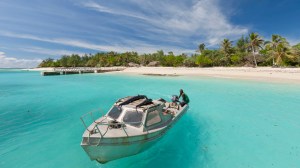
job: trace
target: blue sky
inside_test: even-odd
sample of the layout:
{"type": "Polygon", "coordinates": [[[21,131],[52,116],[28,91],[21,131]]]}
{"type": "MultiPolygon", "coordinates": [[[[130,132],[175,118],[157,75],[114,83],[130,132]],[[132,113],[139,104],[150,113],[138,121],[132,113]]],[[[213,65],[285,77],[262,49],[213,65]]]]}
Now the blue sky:
{"type": "Polygon", "coordinates": [[[34,67],[43,59],[50,57],[56,59],[62,55],[76,53],[80,54],[113,51],[121,52],[130,51],[136,51],[140,53],[154,52],[161,49],[166,52],[171,51],[177,54],[182,53],[193,53],[196,49],[198,44],[204,42],[209,48],[217,48],[222,39],[228,38],[234,41],[243,35],[247,36],[251,32],[257,32],[267,40],[274,34],[279,34],[287,38],[292,45],[300,42],[300,23],[299,19],[300,13],[300,0],[229,0],[225,1],[219,0],[106,0],[48,0],[0,0],[0,67],[34,67]]]}

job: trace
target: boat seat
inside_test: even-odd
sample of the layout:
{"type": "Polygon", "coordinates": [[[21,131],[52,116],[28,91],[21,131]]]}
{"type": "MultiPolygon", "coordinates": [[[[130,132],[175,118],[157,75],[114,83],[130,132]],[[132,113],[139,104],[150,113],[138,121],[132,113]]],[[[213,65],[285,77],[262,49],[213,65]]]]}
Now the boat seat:
{"type": "Polygon", "coordinates": [[[168,108],[172,108],[178,110],[180,110],[181,106],[180,108],[180,104],[175,103],[177,104],[175,104],[167,102],[166,104],[165,102],[165,108],[162,109],[167,110],[168,108]]]}

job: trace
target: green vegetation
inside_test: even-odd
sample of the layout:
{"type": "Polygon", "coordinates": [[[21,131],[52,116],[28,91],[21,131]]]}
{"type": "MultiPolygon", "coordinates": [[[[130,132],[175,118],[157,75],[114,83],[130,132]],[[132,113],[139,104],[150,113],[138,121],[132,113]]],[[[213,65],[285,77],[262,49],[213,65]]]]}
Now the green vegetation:
{"type": "Polygon", "coordinates": [[[145,66],[150,65],[171,66],[176,67],[180,66],[193,67],[232,66],[251,66],[255,67],[260,66],[287,66],[300,67],[300,43],[294,46],[290,46],[287,40],[283,37],[279,35],[272,35],[271,41],[265,41],[258,33],[252,33],[247,37],[243,36],[235,42],[225,39],[220,44],[220,49],[207,49],[204,43],[199,44],[195,54],[189,56],[185,54],[176,55],[172,52],[165,53],[161,50],[151,54],[139,54],[136,52],[129,52],[121,53],[111,52],[91,54],[82,56],[75,54],[62,56],[60,59],[56,60],[50,58],[43,60],[38,67],[97,67],[120,66],[128,66],[137,64],[145,66]]]}

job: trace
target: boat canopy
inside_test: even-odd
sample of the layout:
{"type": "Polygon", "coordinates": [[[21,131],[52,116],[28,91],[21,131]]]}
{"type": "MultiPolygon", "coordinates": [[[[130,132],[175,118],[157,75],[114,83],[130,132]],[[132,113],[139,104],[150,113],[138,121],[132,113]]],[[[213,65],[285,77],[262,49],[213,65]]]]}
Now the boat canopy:
{"type": "MultiPolygon", "coordinates": [[[[127,99],[122,98],[125,100],[120,102],[122,103],[119,103],[119,106],[126,105],[131,103],[137,100],[144,99],[149,99],[144,95],[136,95],[138,96],[126,97],[129,99],[127,99]]],[[[120,100],[121,99],[117,100],[120,101],[120,100]]]]}
{"type": "Polygon", "coordinates": [[[120,114],[122,113],[122,109],[119,107],[115,105],[110,109],[109,113],[108,111],[108,116],[111,117],[111,118],[117,120],[115,119],[119,118],[120,114]]]}
{"type": "Polygon", "coordinates": [[[159,111],[161,111],[163,107],[159,107],[164,105],[164,102],[159,100],[153,101],[152,99],[148,99],[146,96],[142,95],[137,95],[139,96],[129,96],[118,100],[109,111],[107,114],[107,116],[115,120],[118,120],[119,122],[123,122],[133,126],[138,127],[144,122],[146,116],[147,119],[146,124],[146,126],[156,125],[154,124],[161,122],[162,120],[159,114],[159,111]]]}
{"type": "Polygon", "coordinates": [[[121,108],[123,106],[130,107],[138,109],[138,108],[143,110],[143,111],[147,109],[157,105],[157,104],[152,101],[152,99],[148,99],[145,95],[138,95],[136,96],[130,96],[123,98],[119,99],[115,104],[115,106],[119,106],[121,108]]]}
{"type": "Polygon", "coordinates": [[[123,117],[123,122],[133,126],[138,127],[141,125],[144,114],[145,113],[140,111],[134,110],[127,110],[123,117]]]}

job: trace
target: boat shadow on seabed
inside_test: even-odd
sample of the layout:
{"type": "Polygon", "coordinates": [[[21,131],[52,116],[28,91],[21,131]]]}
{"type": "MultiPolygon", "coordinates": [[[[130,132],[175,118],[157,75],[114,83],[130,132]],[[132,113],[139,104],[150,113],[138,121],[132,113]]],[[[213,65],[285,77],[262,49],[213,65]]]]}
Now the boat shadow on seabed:
{"type": "Polygon", "coordinates": [[[208,145],[209,141],[209,130],[208,121],[194,117],[190,109],[184,117],[177,123],[174,126],[166,135],[153,146],[148,150],[138,155],[133,156],[121,159],[117,161],[109,163],[105,165],[100,165],[103,167],[111,167],[118,166],[122,165],[122,167],[136,167],[138,168],[143,167],[147,168],[174,167],[208,167],[208,162],[212,164],[209,154],[209,149],[208,145]]]}

